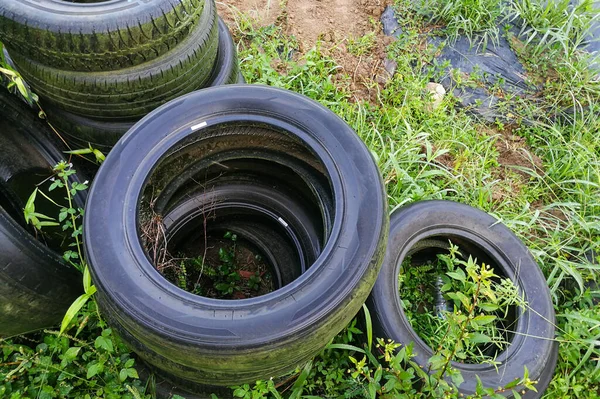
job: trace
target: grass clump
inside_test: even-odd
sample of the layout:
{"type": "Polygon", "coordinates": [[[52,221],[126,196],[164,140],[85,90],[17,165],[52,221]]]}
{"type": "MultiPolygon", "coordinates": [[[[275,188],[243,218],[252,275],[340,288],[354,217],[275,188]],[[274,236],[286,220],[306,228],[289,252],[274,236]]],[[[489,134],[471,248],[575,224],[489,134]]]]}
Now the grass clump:
{"type": "Polygon", "coordinates": [[[543,1],[539,0],[512,0],[511,5],[511,16],[521,27],[517,37],[512,37],[513,46],[533,77],[543,85],[544,103],[539,105],[545,113],[560,114],[566,109],[582,108],[598,102],[600,98],[600,66],[597,55],[589,54],[584,47],[590,38],[593,24],[600,22],[600,11],[592,0],[582,0],[573,2],[566,0],[543,1]]]}
{"type": "Polygon", "coordinates": [[[497,43],[500,33],[498,27],[500,18],[503,14],[504,4],[502,0],[422,0],[415,5],[419,13],[430,19],[431,22],[444,25],[446,33],[451,40],[456,40],[459,35],[463,34],[470,38],[478,36],[483,42],[483,48],[489,42],[497,43]]]}

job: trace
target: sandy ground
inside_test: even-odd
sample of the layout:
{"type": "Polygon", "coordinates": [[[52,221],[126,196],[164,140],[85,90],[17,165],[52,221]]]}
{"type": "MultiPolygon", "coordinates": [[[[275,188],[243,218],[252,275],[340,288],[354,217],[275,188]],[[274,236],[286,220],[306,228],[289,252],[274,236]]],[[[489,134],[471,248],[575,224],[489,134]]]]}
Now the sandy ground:
{"type": "Polygon", "coordinates": [[[371,20],[378,21],[386,5],[392,2],[388,0],[290,0],[286,1],[272,0],[228,0],[219,3],[219,12],[229,23],[236,9],[252,17],[261,25],[266,25],[276,22],[278,19],[284,23],[287,33],[296,36],[305,48],[313,47],[319,37],[326,38],[330,40],[342,40],[348,37],[359,37],[372,30],[371,20]]]}
{"type": "Polygon", "coordinates": [[[385,49],[392,39],[383,35],[379,21],[381,15],[387,5],[391,4],[394,0],[228,0],[217,3],[219,13],[230,26],[234,28],[236,15],[242,13],[251,17],[258,26],[276,24],[282,27],[286,34],[293,35],[300,43],[299,53],[303,54],[314,46],[319,39],[323,44],[321,49],[335,59],[345,73],[352,78],[351,91],[355,98],[375,102],[378,89],[373,82],[382,88],[390,75],[385,68],[385,49]],[[375,32],[377,45],[371,53],[360,56],[351,55],[346,49],[347,39],[356,39],[370,32],[375,32]]]}

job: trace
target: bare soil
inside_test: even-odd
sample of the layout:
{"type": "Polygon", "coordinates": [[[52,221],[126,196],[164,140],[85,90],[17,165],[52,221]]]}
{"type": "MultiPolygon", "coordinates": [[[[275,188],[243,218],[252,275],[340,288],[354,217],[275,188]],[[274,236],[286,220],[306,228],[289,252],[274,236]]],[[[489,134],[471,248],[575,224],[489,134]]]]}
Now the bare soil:
{"type": "Polygon", "coordinates": [[[375,103],[377,92],[389,78],[389,73],[385,70],[384,63],[386,57],[385,48],[393,39],[383,35],[379,21],[381,15],[387,5],[391,4],[393,0],[290,0],[286,1],[270,0],[229,0],[218,4],[219,14],[231,28],[237,24],[236,18],[241,13],[250,16],[258,26],[276,24],[282,27],[286,34],[295,36],[300,46],[299,55],[305,54],[309,50],[321,39],[322,45],[321,50],[331,56],[341,66],[341,72],[352,78],[350,90],[356,100],[364,100],[375,103]],[[375,33],[375,45],[371,51],[359,56],[347,52],[348,41],[359,38],[371,32],[375,33]]]}

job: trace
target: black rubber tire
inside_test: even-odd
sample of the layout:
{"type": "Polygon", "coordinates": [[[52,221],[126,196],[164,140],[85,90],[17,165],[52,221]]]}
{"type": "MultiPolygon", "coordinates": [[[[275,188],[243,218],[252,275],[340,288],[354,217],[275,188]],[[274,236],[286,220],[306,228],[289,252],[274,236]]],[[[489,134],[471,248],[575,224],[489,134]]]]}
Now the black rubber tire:
{"type": "Polygon", "coordinates": [[[98,301],[106,316],[125,341],[146,361],[176,377],[202,384],[226,386],[281,375],[303,364],[316,354],[355,316],[371,289],[383,258],[388,228],[387,205],[382,180],[371,154],[352,129],[333,113],[317,103],[300,95],[274,88],[251,85],[228,85],[199,91],[178,99],[156,110],[133,127],[108,156],[97,175],[89,197],[84,226],[94,226],[84,229],[85,250],[98,291],[98,301]],[[194,147],[185,145],[186,140],[204,140],[225,124],[265,125],[283,137],[279,143],[268,137],[239,137],[257,147],[259,142],[285,153],[290,143],[302,143],[304,150],[322,163],[335,199],[334,223],[322,253],[306,273],[289,285],[261,297],[232,301],[203,298],[184,291],[169,283],[155,270],[140,242],[137,209],[147,180],[159,161],[163,163],[165,155],[179,157],[174,148],[193,151],[194,147]]]}
{"type": "MultiPolygon", "coordinates": [[[[452,362],[452,366],[460,371],[465,381],[459,388],[460,393],[466,395],[474,394],[478,376],[486,388],[497,388],[523,376],[525,365],[529,370],[529,378],[539,381],[536,385],[538,392],[529,391],[521,397],[529,399],[540,398],[552,379],[557,359],[558,347],[555,337],[555,314],[549,290],[544,276],[527,248],[509,229],[487,213],[466,205],[448,201],[423,201],[399,209],[392,214],[390,222],[390,233],[385,259],[379,276],[367,303],[372,316],[374,333],[379,337],[388,338],[405,345],[414,341],[414,361],[425,369],[433,352],[412,328],[402,309],[398,293],[398,277],[401,263],[417,242],[429,239],[450,240],[461,248],[463,257],[471,254],[487,264],[495,264],[506,277],[511,279],[518,287],[528,303],[528,309],[520,312],[511,345],[495,359],[500,363],[497,370],[492,364],[468,364],[452,362]]],[[[512,397],[510,390],[501,394],[507,397],[512,397]]]]}
{"type": "MultiPolygon", "coordinates": [[[[50,122],[63,134],[66,141],[76,148],[85,148],[90,144],[95,148],[107,153],[128,130],[135,124],[136,120],[119,122],[101,121],[77,115],[64,111],[59,108],[49,105],[44,107],[50,122]]],[[[206,87],[212,87],[226,84],[245,83],[244,79],[239,70],[239,62],[237,56],[237,51],[230,32],[225,23],[219,17],[219,44],[217,57],[213,73],[206,87]]]]}
{"type": "Polygon", "coordinates": [[[208,84],[216,60],[218,45],[218,27],[215,1],[207,1],[199,23],[187,38],[171,51],[151,61],[129,68],[103,72],[79,72],[62,70],[46,66],[22,56],[17,52],[9,51],[15,66],[36,93],[44,100],[71,113],[100,120],[114,121],[140,118],[164,103],[208,84]]]}
{"type": "Polygon", "coordinates": [[[219,17],[219,46],[218,53],[213,72],[209,81],[210,83],[205,87],[213,87],[227,84],[244,83],[243,76],[240,81],[240,70],[237,49],[230,31],[224,21],[219,17]]]}
{"type": "MultiPolygon", "coordinates": [[[[57,0],[5,0],[0,5],[0,40],[12,51],[41,64],[63,70],[80,71],[109,71],[131,67],[148,62],[170,52],[190,36],[193,29],[199,23],[205,3],[214,3],[214,0],[117,0],[86,3],[57,0]]],[[[201,29],[211,30],[205,26],[201,29]]]]}
{"type": "MultiPolygon", "coordinates": [[[[4,89],[0,87],[0,269],[0,337],[7,337],[57,325],[72,302],[82,292],[81,273],[66,264],[58,254],[47,247],[33,236],[31,229],[26,226],[22,208],[35,186],[24,184],[20,176],[24,174],[40,174],[39,182],[52,175],[51,168],[63,158],[63,154],[45,134],[51,134],[38,116],[15,96],[11,95],[4,89]]],[[[83,206],[85,198],[78,195],[75,199],[78,206],[83,206]]]]}
{"type": "Polygon", "coordinates": [[[321,253],[321,235],[317,228],[319,216],[305,208],[306,203],[299,198],[293,198],[284,191],[276,187],[263,185],[258,179],[237,179],[221,182],[218,186],[206,187],[207,191],[191,195],[172,209],[163,218],[167,240],[170,246],[177,246],[181,241],[192,240],[201,227],[191,223],[199,212],[217,213],[227,213],[231,208],[237,211],[235,220],[212,223],[210,230],[227,231],[238,234],[238,238],[243,238],[264,254],[272,268],[273,279],[279,288],[291,283],[307,270],[321,253]],[[253,217],[257,212],[266,215],[277,215],[287,222],[285,227],[277,219],[273,218],[268,227],[252,221],[253,217]]]}

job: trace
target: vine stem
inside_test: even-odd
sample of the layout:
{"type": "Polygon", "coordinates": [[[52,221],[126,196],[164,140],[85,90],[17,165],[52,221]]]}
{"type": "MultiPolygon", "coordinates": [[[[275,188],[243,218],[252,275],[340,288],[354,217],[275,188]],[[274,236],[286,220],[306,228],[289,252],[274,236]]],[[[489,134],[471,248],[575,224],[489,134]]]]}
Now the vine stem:
{"type": "MultiPolygon", "coordinates": [[[[83,260],[81,248],[81,244],[79,239],[79,235],[77,233],[78,228],[77,227],[75,215],[73,213],[69,212],[71,219],[73,231],[75,237],[78,255],[82,269],[83,272],[83,260]]],[[[63,174],[62,179],[66,188],[67,193],[67,197],[69,205],[69,209],[73,209],[73,204],[71,192],[70,190],[68,178],[63,174]]]]}
{"type": "Polygon", "coordinates": [[[469,313],[466,320],[462,323],[459,336],[456,343],[453,347],[451,354],[446,358],[446,361],[440,373],[440,379],[436,380],[436,384],[432,390],[435,391],[439,385],[441,379],[446,372],[452,360],[456,354],[459,344],[463,339],[466,333],[468,323],[472,320],[475,309],[477,305],[481,284],[482,278],[479,274],[477,277],[477,285],[475,293],[473,295],[473,302],[469,309],[468,308],[469,313]]]}

